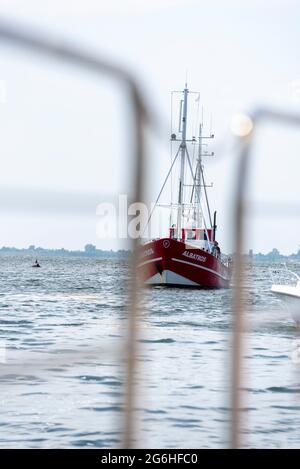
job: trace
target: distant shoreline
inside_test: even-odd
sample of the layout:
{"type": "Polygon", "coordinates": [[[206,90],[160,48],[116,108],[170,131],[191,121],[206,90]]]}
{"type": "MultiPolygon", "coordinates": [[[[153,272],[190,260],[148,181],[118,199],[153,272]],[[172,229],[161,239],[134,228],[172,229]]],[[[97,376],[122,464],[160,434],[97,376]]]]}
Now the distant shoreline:
{"type": "Polygon", "coordinates": [[[107,258],[128,258],[130,255],[130,250],[102,250],[98,249],[93,245],[87,244],[84,250],[68,250],[64,248],[56,249],[49,249],[38,247],[31,246],[28,248],[5,247],[0,248],[0,255],[3,254],[27,255],[33,257],[53,256],[70,257],[84,257],[107,258]]]}
{"type": "MultiPolygon", "coordinates": [[[[32,257],[50,256],[73,257],[84,257],[107,258],[127,258],[131,256],[131,251],[122,249],[118,250],[105,250],[97,249],[95,245],[87,244],[84,248],[84,250],[69,250],[64,248],[56,249],[50,249],[39,247],[32,245],[27,248],[8,247],[4,246],[0,248],[0,254],[25,254],[32,257]]],[[[283,255],[275,248],[267,254],[259,253],[254,253],[252,252],[247,255],[245,253],[245,258],[250,262],[283,262],[300,261],[300,249],[295,253],[288,255],[283,255]]],[[[234,255],[232,255],[232,256],[234,260],[234,255]]]]}

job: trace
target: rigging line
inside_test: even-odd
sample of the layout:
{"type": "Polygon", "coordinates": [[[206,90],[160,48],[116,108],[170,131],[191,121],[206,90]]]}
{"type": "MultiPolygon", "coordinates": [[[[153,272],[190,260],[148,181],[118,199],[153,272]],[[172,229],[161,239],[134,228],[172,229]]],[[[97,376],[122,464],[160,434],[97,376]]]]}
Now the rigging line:
{"type": "MultiPolygon", "coordinates": [[[[200,93],[197,93],[198,95],[197,99],[196,97],[195,103],[197,103],[196,108],[196,115],[194,128],[192,130],[192,135],[196,135],[196,126],[198,126],[199,115],[200,105],[200,93]]],[[[196,147],[198,145],[194,144],[193,147],[192,161],[192,165],[194,164],[196,147]]]]}
{"type": "MultiPolygon", "coordinates": [[[[191,163],[193,168],[194,166],[195,165],[195,171],[196,173],[197,164],[196,162],[196,166],[195,163],[195,158],[196,146],[194,143],[193,148],[192,159],[191,163]]],[[[192,200],[194,190],[194,186],[192,186],[190,190],[190,197],[192,200]]]]}
{"type": "MultiPolygon", "coordinates": [[[[196,132],[196,128],[199,111],[199,105],[200,97],[200,93],[198,93],[198,97],[194,102],[193,106],[194,106],[193,118],[192,122],[192,126],[191,131],[192,129],[192,136],[194,136],[196,132]]],[[[196,144],[192,145],[193,150],[192,151],[192,167],[194,164],[195,156],[196,144]]],[[[194,209],[190,208],[189,208],[187,213],[187,217],[190,218],[192,210],[194,209]]],[[[187,177],[187,169],[185,166],[185,176],[184,178],[186,181],[187,177]]],[[[192,195],[193,188],[187,191],[187,197],[188,195],[188,191],[190,190],[192,195]]]]}
{"type": "MultiPolygon", "coordinates": [[[[197,134],[196,133],[196,126],[198,123],[199,116],[200,102],[200,93],[198,93],[198,98],[194,101],[197,102],[197,107],[195,125],[195,133],[193,130],[193,135],[197,134]]],[[[195,157],[196,149],[196,144],[193,145],[192,162],[192,166],[194,166],[195,157]]],[[[190,201],[192,204],[192,200],[194,195],[194,184],[192,188],[191,187],[190,201]]],[[[195,175],[195,179],[196,179],[197,169],[197,165],[196,163],[195,175]]],[[[190,208],[189,211],[189,215],[190,217],[190,212],[194,209],[190,208]]]]}
{"type": "Polygon", "coordinates": [[[192,165],[194,163],[195,155],[196,148],[196,144],[193,144],[193,148],[192,159],[192,165]]]}
{"type": "MultiPolygon", "coordinates": [[[[194,166],[195,154],[196,145],[193,145],[192,164],[191,162],[192,166],[194,166]]],[[[188,199],[188,192],[191,191],[191,195],[192,194],[193,188],[192,186],[191,190],[190,188],[186,188],[186,196],[188,199]]],[[[188,209],[187,217],[190,217],[191,213],[193,209],[191,208],[188,209]]],[[[188,169],[185,165],[185,180],[187,180],[187,177],[188,169]]]]}
{"type": "Polygon", "coordinates": [[[152,209],[147,222],[144,229],[141,237],[143,237],[144,234],[148,226],[152,216],[154,209],[155,209],[161,195],[171,172],[179,153],[180,149],[181,149],[181,145],[180,145],[172,163],[172,164],[165,179],[162,187],[155,202],[154,206],[152,209]]]}
{"type": "Polygon", "coordinates": [[[196,115],[194,134],[195,136],[196,132],[196,128],[198,127],[199,116],[200,106],[200,93],[198,93],[198,96],[195,101],[197,102],[196,115]]]}
{"type": "Polygon", "coordinates": [[[200,168],[201,172],[202,179],[204,190],[205,196],[207,208],[210,222],[211,228],[213,227],[211,214],[210,207],[208,199],[206,187],[202,165],[201,166],[200,168]]]}
{"type": "MultiPolygon", "coordinates": [[[[173,92],[171,92],[171,100],[170,104],[171,110],[170,108],[171,113],[170,130],[170,134],[172,134],[173,130],[173,92]]],[[[171,204],[172,206],[173,198],[173,175],[171,170],[171,173],[171,196],[171,204]]],[[[173,144],[172,140],[172,138],[170,141],[170,161],[172,165],[173,144]]],[[[172,211],[171,209],[170,216],[170,227],[172,224],[172,211]]]]}
{"type": "Polygon", "coordinates": [[[200,93],[195,93],[197,94],[197,98],[194,100],[193,107],[194,107],[193,114],[192,125],[191,127],[192,135],[195,135],[197,126],[198,126],[199,111],[200,101],[200,93]]]}
{"type": "MultiPolygon", "coordinates": [[[[190,203],[191,205],[193,200],[194,194],[195,186],[194,183],[191,189],[190,203]]],[[[196,180],[197,169],[197,165],[196,164],[195,173],[194,179],[196,180]]],[[[189,210],[190,211],[195,209],[191,207],[189,210]]],[[[193,165],[193,160],[192,163],[193,165]]]]}
{"type": "Polygon", "coordinates": [[[196,101],[192,104],[193,110],[191,126],[191,131],[192,135],[194,135],[194,131],[196,127],[196,110],[197,106],[196,101]]]}
{"type": "MultiPolygon", "coordinates": [[[[203,218],[203,219],[205,231],[207,239],[208,244],[209,246],[210,252],[212,251],[211,246],[210,240],[208,234],[207,226],[206,223],[204,215],[203,218]]],[[[196,183],[192,169],[191,163],[190,159],[189,154],[186,147],[186,152],[188,161],[191,174],[192,177],[194,182],[194,185],[196,185],[196,183]]],[[[203,211],[200,198],[199,199],[199,194],[198,197],[198,203],[199,203],[202,214],[203,216],[203,211]]]]}
{"type": "MultiPolygon", "coordinates": [[[[173,197],[173,175],[171,170],[170,179],[170,204],[172,207],[173,197]]],[[[173,146],[171,141],[170,146],[170,163],[172,166],[172,156],[173,150],[172,152],[173,146]]],[[[172,209],[170,212],[170,219],[169,223],[171,227],[172,224],[172,209]]]]}
{"type": "MultiPolygon", "coordinates": [[[[191,194],[190,202],[191,204],[193,199],[195,186],[193,185],[191,193],[191,194]]],[[[195,170],[195,175],[194,177],[196,181],[196,179],[197,169],[198,163],[195,170]]]]}

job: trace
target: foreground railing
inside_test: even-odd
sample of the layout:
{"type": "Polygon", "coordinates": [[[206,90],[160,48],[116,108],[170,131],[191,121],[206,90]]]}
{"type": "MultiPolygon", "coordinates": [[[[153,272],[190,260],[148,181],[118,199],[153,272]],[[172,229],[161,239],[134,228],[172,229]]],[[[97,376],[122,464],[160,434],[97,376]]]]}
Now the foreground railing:
{"type": "Polygon", "coordinates": [[[242,363],[245,346],[244,339],[247,328],[247,304],[245,296],[245,287],[246,282],[245,273],[245,259],[243,255],[243,249],[245,245],[245,223],[248,206],[247,201],[247,193],[246,189],[250,171],[252,146],[257,128],[265,121],[273,121],[287,125],[300,126],[300,115],[291,114],[269,109],[258,109],[248,116],[248,121],[251,122],[238,138],[238,149],[239,155],[237,173],[237,182],[233,200],[234,208],[234,246],[235,258],[234,265],[233,298],[232,306],[233,322],[232,354],[231,356],[232,368],[231,391],[231,447],[236,448],[240,447],[242,443],[240,439],[241,433],[241,423],[243,407],[243,392],[244,382],[242,374],[242,363]]]}
{"type": "MultiPolygon", "coordinates": [[[[247,210],[246,193],[246,183],[249,172],[251,150],[256,128],[264,121],[277,121],[283,124],[300,126],[300,116],[283,113],[266,109],[258,109],[250,117],[253,124],[249,131],[239,136],[237,140],[239,156],[236,187],[233,201],[234,207],[234,250],[235,254],[234,267],[232,313],[233,318],[231,367],[232,371],[231,382],[231,447],[237,448],[241,446],[241,413],[243,409],[243,401],[242,390],[243,386],[242,367],[243,354],[245,343],[243,332],[247,327],[247,310],[244,291],[245,277],[243,250],[245,235],[245,215],[247,210]]],[[[60,60],[85,69],[95,74],[107,74],[120,83],[125,84],[134,115],[134,124],[131,139],[134,144],[133,158],[134,162],[134,201],[143,201],[142,191],[144,174],[145,142],[145,127],[151,123],[151,117],[137,82],[127,71],[116,65],[103,60],[97,56],[91,55],[89,51],[77,48],[57,38],[34,34],[18,25],[10,24],[0,20],[0,41],[10,43],[31,53],[44,55],[51,59],[60,60]]],[[[133,255],[131,282],[128,294],[129,299],[126,365],[124,418],[123,433],[123,447],[129,448],[135,446],[136,430],[134,410],[136,401],[136,391],[134,383],[134,378],[137,371],[137,342],[139,327],[139,309],[141,290],[136,273],[137,260],[133,255]]],[[[134,252],[139,240],[131,239],[131,247],[134,252]]]]}
{"type": "MultiPolygon", "coordinates": [[[[86,50],[75,47],[56,37],[43,36],[42,34],[35,34],[15,24],[10,24],[0,20],[0,38],[1,42],[5,41],[29,52],[46,56],[50,59],[60,60],[100,75],[107,74],[127,88],[127,92],[134,116],[134,124],[132,128],[131,143],[133,143],[133,180],[134,184],[133,201],[143,201],[142,186],[145,146],[144,136],[145,126],[150,123],[150,117],[137,81],[126,70],[99,57],[91,54],[86,50]]],[[[125,384],[125,392],[123,446],[127,448],[132,447],[135,439],[135,419],[133,415],[135,399],[134,377],[136,368],[136,349],[138,329],[139,300],[140,292],[138,278],[135,274],[137,262],[136,257],[132,256],[131,283],[128,295],[129,308],[128,317],[127,358],[127,370],[125,384]]],[[[131,239],[131,247],[134,253],[138,243],[138,239],[131,239]]]]}

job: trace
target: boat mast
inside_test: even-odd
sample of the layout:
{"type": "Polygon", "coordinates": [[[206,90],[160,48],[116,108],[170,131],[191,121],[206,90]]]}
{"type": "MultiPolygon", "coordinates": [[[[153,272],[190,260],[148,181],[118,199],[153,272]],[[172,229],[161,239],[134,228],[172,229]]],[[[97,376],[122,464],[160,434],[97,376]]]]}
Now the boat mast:
{"type": "Polygon", "coordinates": [[[183,104],[182,102],[183,108],[181,114],[180,127],[179,131],[182,132],[181,145],[180,143],[181,161],[180,169],[179,186],[178,203],[177,226],[177,238],[181,237],[182,222],[183,216],[183,208],[184,206],[183,201],[184,179],[185,160],[186,146],[186,140],[187,118],[187,107],[188,91],[187,84],[185,84],[184,95],[183,104]]]}

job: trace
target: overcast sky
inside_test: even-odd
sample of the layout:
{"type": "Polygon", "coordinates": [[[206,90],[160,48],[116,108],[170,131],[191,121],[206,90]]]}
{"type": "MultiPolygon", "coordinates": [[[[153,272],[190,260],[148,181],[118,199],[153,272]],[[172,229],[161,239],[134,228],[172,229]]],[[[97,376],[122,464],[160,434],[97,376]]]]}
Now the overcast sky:
{"type": "MultiPolygon", "coordinates": [[[[235,177],[236,153],[229,127],[233,114],[263,105],[300,112],[300,72],[299,68],[300,10],[299,1],[215,0],[112,0],[108,1],[94,0],[0,0],[1,16],[42,32],[57,34],[129,69],[141,81],[149,103],[159,118],[160,134],[152,137],[148,154],[147,191],[154,201],[169,166],[170,91],[183,88],[187,73],[189,88],[200,91],[206,124],[210,123],[211,114],[215,139],[212,149],[217,156],[205,161],[208,182],[214,181],[214,187],[209,190],[212,207],[220,213],[218,238],[225,251],[231,251],[231,203],[235,177]]],[[[130,116],[122,91],[108,79],[100,79],[71,67],[16,51],[4,44],[0,44],[0,124],[1,134],[0,212],[1,220],[0,245],[24,247],[33,244],[49,247],[81,248],[90,241],[102,249],[121,246],[115,241],[97,239],[95,205],[102,200],[110,200],[119,193],[131,193],[129,128],[130,116]]],[[[253,166],[249,196],[259,209],[249,225],[249,247],[265,252],[275,246],[285,253],[296,251],[299,245],[299,216],[293,218],[279,203],[286,202],[296,204],[299,200],[300,139],[299,131],[269,124],[259,131],[253,154],[253,166]],[[272,202],[274,207],[264,211],[263,202],[272,202]]]]}

